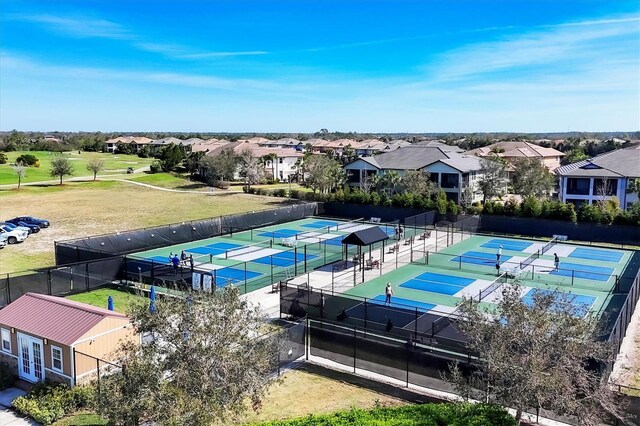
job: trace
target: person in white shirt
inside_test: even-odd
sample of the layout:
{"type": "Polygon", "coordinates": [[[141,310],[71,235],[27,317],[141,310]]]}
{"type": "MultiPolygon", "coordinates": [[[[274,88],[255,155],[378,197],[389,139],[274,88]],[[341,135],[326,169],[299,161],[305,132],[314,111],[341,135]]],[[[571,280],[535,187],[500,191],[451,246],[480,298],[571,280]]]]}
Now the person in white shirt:
{"type": "Polygon", "coordinates": [[[386,285],[385,290],[385,306],[388,302],[389,305],[391,305],[391,296],[394,294],[391,285],[392,284],[388,282],[386,285]]]}

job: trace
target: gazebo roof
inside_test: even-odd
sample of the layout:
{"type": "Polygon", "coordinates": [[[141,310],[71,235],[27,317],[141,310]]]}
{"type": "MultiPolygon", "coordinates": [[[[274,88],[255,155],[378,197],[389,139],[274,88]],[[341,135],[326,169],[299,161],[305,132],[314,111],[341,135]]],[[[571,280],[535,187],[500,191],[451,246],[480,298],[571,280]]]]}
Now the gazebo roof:
{"type": "Polygon", "coordinates": [[[377,226],[372,227],[356,231],[348,235],[342,240],[342,244],[345,244],[361,246],[366,246],[385,240],[389,238],[387,234],[381,228],[377,226]]]}

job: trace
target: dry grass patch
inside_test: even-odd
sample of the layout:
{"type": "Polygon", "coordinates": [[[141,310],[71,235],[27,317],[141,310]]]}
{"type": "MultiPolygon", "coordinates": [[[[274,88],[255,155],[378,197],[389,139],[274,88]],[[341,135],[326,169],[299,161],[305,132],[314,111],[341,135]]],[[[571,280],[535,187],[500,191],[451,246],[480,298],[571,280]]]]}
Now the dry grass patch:
{"type": "MultiPolygon", "coordinates": [[[[316,373],[317,368],[308,365],[303,367],[306,370],[291,370],[283,374],[282,381],[272,385],[259,413],[251,412],[245,419],[247,423],[286,419],[304,416],[311,414],[323,414],[354,407],[366,409],[377,405],[386,406],[398,406],[410,403],[405,399],[399,396],[394,396],[383,393],[378,389],[359,386],[340,379],[342,375],[338,372],[336,378],[331,378],[316,373]]],[[[403,393],[399,389],[398,394],[403,393]]]]}
{"type": "Polygon", "coordinates": [[[21,191],[9,190],[0,190],[0,203],[2,207],[2,217],[10,218],[19,215],[31,215],[48,219],[53,224],[39,233],[31,235],[24,243],[5,247],[0,253],[0,273],[7,273],[32,268],[54,265],[54,241],[160,225],[268,208],[274,208],[287,203],[287,199],[235,194],[216,195],[170,192],[157,190],[114,181],[99,181],[86,183],[68,183],[64,185],[24,187],[21,191]]]}

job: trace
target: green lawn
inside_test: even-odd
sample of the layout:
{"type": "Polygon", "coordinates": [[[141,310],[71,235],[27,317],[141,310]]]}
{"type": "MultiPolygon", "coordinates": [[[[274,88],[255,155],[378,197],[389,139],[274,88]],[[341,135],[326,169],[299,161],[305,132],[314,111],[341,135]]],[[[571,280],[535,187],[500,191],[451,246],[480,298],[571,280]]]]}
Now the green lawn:
{"type": "Polygon", "coordinates": [[[76,413],[62,419],[56,422],[53,426],[102,426],[107,425],[107,421],[102,418],[98,415],[93,413],[76,413]]]}
{"type": "MultiPolygon", "coordinates": [[[[124,155],[107,153],[85,152],[72,151],[62,153],[71,160],[74,168],[74,177],[88,176],[92,177],[92,173],[86,169],[88,161],[93,158],[99,158],[105,160],[105,166],[100,175],[124,174],[129,166],[136,169],[148,166],[152,163],[153,158],[143,158],[133,155],[124,155]]],[[[45,151],[17,151],[13,152],[7,152],[8,163],[0,165],[0,185],[7,184],[17,184],[17,178],[15,173],[9,164],[15,162],[16,158],[23,154],[31,154],[36,156],[40,162],[40,167],[29,167],[23,180],[23,183],[54,180],[50,175],[50,168],[51,160],[55,154],[45,151]]]]}
{"type": "Polygon", "coordinates": [[[166,173],[146,174],[147,173],[127,179],[134,181],[169,189],[192,190],[201,190],[206,191],[209,189],[207,185],[201,182],[189,180],[187,175],[172,173],[166,173]]]}
{"type": "Polygon", "coordinates": [[[107,309],[107,298],[112,295],[114,302],[114,310],[118,312],[125,313],[129,312],[131,307],[135,303],[144,302],[144,298],[136,295],[113,288],[102,288],[88,292],[67,296],[68,299],[107,309]]]}

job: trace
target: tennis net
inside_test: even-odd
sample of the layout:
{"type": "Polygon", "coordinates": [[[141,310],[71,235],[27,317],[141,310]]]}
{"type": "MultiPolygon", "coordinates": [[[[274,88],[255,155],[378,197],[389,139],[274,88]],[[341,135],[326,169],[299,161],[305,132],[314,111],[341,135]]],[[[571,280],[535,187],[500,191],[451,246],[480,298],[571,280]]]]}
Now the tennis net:
{"type": "Polygon", "coordinates": [[[508,283],[508,276],[506,272],[505,272],[496,279],[487,287],[483,290],[480,290],[478,300],[481,301],[492,293],[504,284],[508,283]]]}
{"type": "Polygon", "coordinates": [[[246,254],[258,251],[267,248],[271,248],[274,241],[270,239],[268,240],[262,241],[251,245],[245,246],[229,249],[225,251],[225,259],[232,257],[246,254]]]}
{"type": "Polygon", "coordinates": [[[540,256],[540,252],[539,250],[534,253],[533,253],[528,257],[520,263],[520,269],[522,270],[524,269],[535,260],[539,258],[540,256]]]}
{"type": "Polygon", "coordinates": [[[541,248],[541,253],[544,254],[554,246],[558,241],[557,237],[555,237],[541,248]]]}
{"type": "Polygon", "coordinates": [[[365,218],[363,217],[358,219],[344,223],[343,223],[336,225],[336,231],[342,230],[346,230],[351,228],[359,226],[365,222],[365,218]]]}

